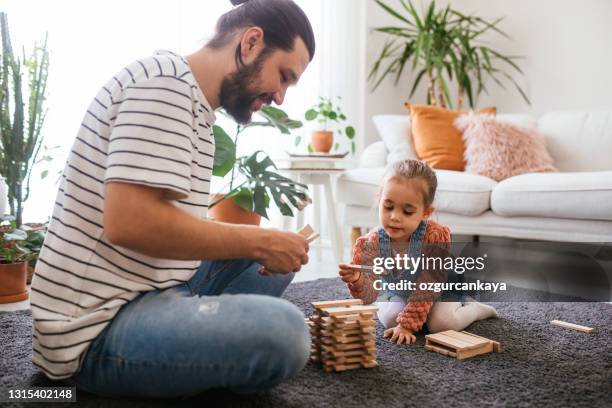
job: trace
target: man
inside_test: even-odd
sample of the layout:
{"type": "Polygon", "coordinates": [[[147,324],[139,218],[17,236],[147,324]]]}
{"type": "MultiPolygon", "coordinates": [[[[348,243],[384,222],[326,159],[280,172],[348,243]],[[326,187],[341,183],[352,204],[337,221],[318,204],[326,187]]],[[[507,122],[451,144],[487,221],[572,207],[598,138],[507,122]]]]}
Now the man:
{"type": "Polygon", "coordinates": [[[223,107],[241,124],[249,121],[253,112],[272,101],[281,105],[288,86],[296,83],[314,55],[314,36],[306,15],[290,0],[251,0],[220,17],[215,36],[204,48],[185,58],[166,51],[132,63],[111,79],[94,98],[85,115],[64,171],[45,245],[41,253],[32,286],[33,336],[33,362],[52,379],[72,379],[81,389],[107,396],[164,397],[193,395],[211,388],[223,387],[245,393],[269,388],[300,372],[308,358],[309,338],[302,313],[292,304],[278,298],[308,258],[308,244],[301,235],[249,226],[227,225],[206,220],[214,152],[211,127],[215,119],[214,108],[223,107]],[[262,266],[270,277],[257,273],[262,266]]]}

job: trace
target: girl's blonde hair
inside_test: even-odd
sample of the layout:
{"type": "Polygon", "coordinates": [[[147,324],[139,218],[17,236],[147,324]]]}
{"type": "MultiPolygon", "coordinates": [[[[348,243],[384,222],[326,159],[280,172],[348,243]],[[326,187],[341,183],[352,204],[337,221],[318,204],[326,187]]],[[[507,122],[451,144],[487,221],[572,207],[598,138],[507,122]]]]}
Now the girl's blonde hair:
{"type": "Polygon", "coordinates": [[[425,208],[430,207],[433,203],[437,187],[437,178],[434,172],[428,164],[423,161],[412,159],[407,159],[394,162],[387,170],[383,179],[379,192],[379,196],[382,191],[382,187],[389,179],[409,179],[420,178],[425,181],[427,187],[423,194],[425,208]]]}

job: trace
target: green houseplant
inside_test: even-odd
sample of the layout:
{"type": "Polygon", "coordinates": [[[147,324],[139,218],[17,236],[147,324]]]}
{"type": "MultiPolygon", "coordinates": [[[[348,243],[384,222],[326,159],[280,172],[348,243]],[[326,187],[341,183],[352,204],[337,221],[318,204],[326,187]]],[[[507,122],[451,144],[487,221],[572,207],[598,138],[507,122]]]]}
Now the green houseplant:
{"type": "Polygon", "coordinates": [[[35,263],[44,239],[44,232],[37,228],[32,228],[25,226],[19,229],[16,226],[16,222],[14,216],[4,216],[0,222],[0,303],[7,303],[20,301],[28,298],[28,293],[26,287],[28,276],[28,263],[35,263]]]}
{"type": "Polygon", "coordinates": [[[213,171],[214,176],[230,178],[226,186],[228,193],[214,195],[210,205],[212,217],[221,221],[258,224],[261,216],[268,218],[267,210],[273,200],[284,216],[293,216],[293,209],[302,210],[310,201],[307,186],[275,172],[276,166],[267,154],[259,150],[248,156],[236,157],[236,152],[239,139],[241,135],[246,129],[254,127],[274,127],[283,134],[290,134],[291,130],[302,126],[302,122],[291,119],[283,110],[270,106],[264,106],[257,114],[259,118],[245,125],[237,124],[233,140],[224,129],[217,125],[212,126],[216,144],[213,171]],[[236,210],[235,205],[245,211],[236,210]]]}
{"type": "MultiPolygon", "coordinates": [[[[46,36],[42,46],[36,44],[31,54],[26,57],[24,49],[22,57],[16,56],[11,43],[7,16],[3,11],[0,15],[0,24],[2,47],[0,74],[0,175],[5,179],[8,189],[8,200],[11,212],[15,217],[17,226],[22,224],[23,203],[28,199],[30,192],[30,180],[34,165],[41,161],[50,161],[51,157],[45,153],[41,131],[46,116],[45,99],[49,61],[46,36]]],[[[41,177],[47,176],[44,171],[41,177]]]]}
{"type": "Polygon", "coordinates": [[[472,15],[465,15],[448,6],[438,10],[433,0],[423,13],[419,13],[410,0],[399,0],[402,9],[394,9],[381,0],[375,0],[379,6],[401,23],[401,25],[375,28],[375,31],[387,34],[387,39],[378,58],[374,61],[369,76],[375,90],[388,75],[394,75],[397,85],[407,65],[416,73],[410,93],[411,98],[422,79],[426,78],[428,86],[427,97],[428,104],[453,108],[451,97],[451,83],[456,83],[457,95],[457,109],[461,109],[467,95],[470,107],[474,108],[478,95],[487,91],[485,84],[487,78],[491,78],[495,83],[504,88],[502,79],[511,82],[526,102],[530,103],[525,93],[513,77],[505,69],[523,73],[515,61],[521,57],[504,55],[485,44],[484,38],[491,33],[509,37],[497,27],[502,18],[491,21],[472,15]]]}
{"type": "MultiPolygon", "coordinates": [[[[310,121],[317,120],[320,126],[319,130],[313,131],[311,142],[309,146],[309,152],[313,151],[326,153],[331,150],[333,143],[333,137],[334,133],[330,129],[330,125],[334,123],[338,124],[347,120],[339,105],[341,99],[338,95],[337,100],[338,103],[334,104],[332,98],[319,97],[319,102],[314,106],[305,112],[305,120],[310,121]]],[[[355,153],[355,129],[351,126],[346,126],[344,131],[351,144],[351,152],[355,153]]],[[[337,129],[338,134],[342,134],[343,130],[340,128],[337,129]]],[[[339,143],[336,143],[335,149],[339,148],[339,143]]]]}

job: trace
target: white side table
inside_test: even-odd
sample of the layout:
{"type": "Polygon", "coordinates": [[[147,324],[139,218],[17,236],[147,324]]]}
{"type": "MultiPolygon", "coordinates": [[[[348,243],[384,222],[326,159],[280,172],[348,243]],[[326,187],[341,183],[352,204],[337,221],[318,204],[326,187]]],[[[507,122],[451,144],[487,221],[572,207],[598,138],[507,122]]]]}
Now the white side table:
{"type": "MultiPolygon", "coordinates": [[[[319,189],[323,188],[323,198],[326,203],[328,228],[330,235],[331,247],[336,263],[343,262],[343,248],[342,235],[336,211],[336,201],[334,197],[332,185],[335,177],[344,172],[344,168],[321,168],[321,160],[319,159],[314,161],[305,168],[304,159],[299,160],[300,167],[294,168],[285,168],[279,167],[279,171],[287,174],[298,182],[312,186],[312,196],[314,216],[313,227],[316,232],[321,232],[321,206],[322,200],[319,189]]],[[[283,230],[296,230],[291,227],[291,218],[283,217],[283,230]]],[[[304,209],[297,214],[298,229],[304,225],[304,209]]],[[[335,161],[339,166],[342,162],[342,159],[324,159],[327,161],[335,161]]],[[[317,247],[317,257],[321,260],[321,252],[320,247],[317,247]]]]}

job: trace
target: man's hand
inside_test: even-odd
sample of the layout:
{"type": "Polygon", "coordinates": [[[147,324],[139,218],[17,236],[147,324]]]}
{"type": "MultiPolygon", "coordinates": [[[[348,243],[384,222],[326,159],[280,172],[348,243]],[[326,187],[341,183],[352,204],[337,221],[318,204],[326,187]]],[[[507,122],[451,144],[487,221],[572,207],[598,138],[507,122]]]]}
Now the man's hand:
{"type": "Polygon", "coordinates": [[[406,329],[399,325],[388,329],[384,333],[384,337],[391,337],[390,340],[398,345],[403,343],[406,344],[411,344],[416,342],[416,338],[410,330],[406,329]]]}
{"type": "Polygon", "coordinates": [[[259,272],[263,275],[282,274],[286,274],[292,272],[298,272],[302,266],[308,263],[308,255],[309,245],[306,238],[296,233],[273,230],[264,230],[266,236],[262,241],[262,246],[259,251],[260,253],[257,260],[263,265],[259,272]]]}

